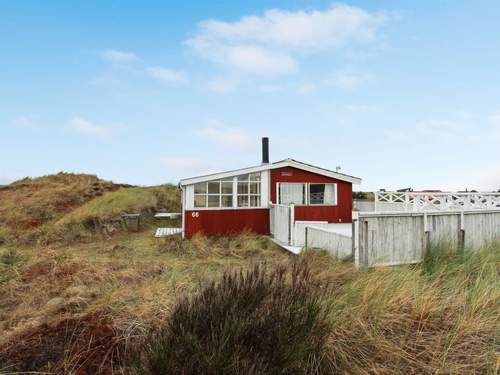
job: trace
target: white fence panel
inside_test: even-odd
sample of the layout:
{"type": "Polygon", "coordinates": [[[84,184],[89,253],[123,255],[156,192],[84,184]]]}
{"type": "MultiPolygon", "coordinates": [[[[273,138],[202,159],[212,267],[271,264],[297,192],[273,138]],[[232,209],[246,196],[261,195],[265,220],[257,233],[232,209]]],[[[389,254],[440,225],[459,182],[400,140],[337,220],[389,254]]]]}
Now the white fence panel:
{"type": "Polygon", "coordinates": [[[375,212],[391,212],[395,211],[414,212],[437,212],[479,210],[491,210],[500,209],[500,193],[469,193],[425,192],[375,192],[375,212]]]}
{"type": "Polygon", "coordinates": [[[291,216],[291,212],[292,208],[290,206],[275,204],[270,204],[270,232],[273,237],[280,242],[284,244],[290,244],[291,236],[291,226],[290,224],[292,220],[291,216]]]}
{"type": "Polygon", "coordinates": [[[352,252],[352,238],[321,227],[313,226],[306,226],[306,248],[318,248],[326,250],[331,253],[335,257],[341,259],[351,256],[352,252]]]}
{"type": "Polygon", "coordinates": [[[313,226],[323,228],[327,228],[329,224],[327,221],[295,221],[294,228],[294,235],[293,237],[294,241],[293,245],[296,246],[305,246],[305,235],[306,227],[311,226],[313,226]]]}

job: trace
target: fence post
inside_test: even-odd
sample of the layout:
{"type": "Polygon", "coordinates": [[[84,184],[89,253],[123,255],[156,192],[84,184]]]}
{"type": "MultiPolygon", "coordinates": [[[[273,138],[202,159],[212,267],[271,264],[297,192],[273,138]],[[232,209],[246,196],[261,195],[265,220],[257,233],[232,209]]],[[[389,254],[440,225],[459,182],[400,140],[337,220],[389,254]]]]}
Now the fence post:
{"type": "Polygon", "coordinates": [[[294,224],[295,220],[294,219],[294,204],[291,204],[289,207],[289,245],[293,246],[294,244],[294,230],[295,232],[294,224]]]}
{"type": "Polygon", "coordinates": [[[308,248],[308,231],[309,227],[307,226],[305,226],[305,234],[304,245],[306,251],[308,248]]]}
{"type": "Polygon", "coordinates": [[[424,231],[423,238],[423,243],[422,260],[425,259],[425,258],[427,254],[430,250],[430,231],[428,227],[428,217],[426,212],[424,212],[423,217],[423,227],[424,231]]]}
{"type": "Polygon", "coordinates": [[[377,209],[378,207],[377,203],[379,198],[379,194],[378,192],[374,192],[374,212],[378,212],[377,209]]]}
{"type": "Polygon", "coordinates": [[[363,267],[369,267],[368,246],[368,221],[360,218],[359,221],[358,227],[360,235],[359,236],[358,246],[359,250],[359,260],[363,267]],[[363,225],[361,225],[361,221],[363,221],[363,225]]]}
{"type": "Polygon", "coordinates": [[[358,240],[357,235],[358,237],[357,225],[359,221],[359,213],[357,212],[353,212],[352,217],[352,255],[354,259],[356,267],[357,266],[359,266],[359,257],[357,244],[358,240]]]}
{"type": "Polygon", "coordinates": [[[458,236],[459,234],[458,241],[458,248],[460,252],[463,252],[465,247],[465,236],[464,217],[464,211],[462,211],[460,212],[459,221],[459,231],[458,236]]]}

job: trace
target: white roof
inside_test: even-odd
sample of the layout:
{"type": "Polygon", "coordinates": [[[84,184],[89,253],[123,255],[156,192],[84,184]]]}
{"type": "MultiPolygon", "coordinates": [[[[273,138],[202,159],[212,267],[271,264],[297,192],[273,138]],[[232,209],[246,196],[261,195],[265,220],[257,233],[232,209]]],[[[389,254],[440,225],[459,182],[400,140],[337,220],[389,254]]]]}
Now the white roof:
{"type": "Polygon", "coordinates": [[[226,178],[244,174],[285,167],[292,167],[321,175],[356,184],[360,184],[362,180],[360,178],[333,171],[308,164],[291,159],[286,159],[278,162],[234,170],[218,173],[183,179],[179,182],[181,186],[189,185],[197,183],[226,178]]]}

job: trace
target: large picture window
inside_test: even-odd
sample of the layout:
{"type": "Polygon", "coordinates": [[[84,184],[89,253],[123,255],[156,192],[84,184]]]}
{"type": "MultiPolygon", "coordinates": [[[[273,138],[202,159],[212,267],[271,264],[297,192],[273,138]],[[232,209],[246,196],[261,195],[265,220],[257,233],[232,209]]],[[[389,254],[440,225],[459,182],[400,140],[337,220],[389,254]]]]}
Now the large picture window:
{"type": "Polygon", "coordinates": [[[306,204],[306,183],[279,183],[279,203],[281,204],[288,205],[293,204],[298,205],[302,205],[306,204]]]}
{"type": "Polygon", "coordinates": [[[232,207],[233,182],[232,178],[227,180],[217,180],[195,184],[194,189],[194,207],[199,208],[208,207],[212,208],[225,207],[232,207]]]}
{"type": "Polygon", "coordinates": [[[295,205],[336,205],[336,184],[308,183],[278,183],[278,194],[279,196],[278,203],[286,205],[294,204],[295,205]]]}
{"type": "Polygon", "coordinates": [[[261,205],[260,198],[261,200],[260,183],[260,173],[254,173],[242,175],[237,177],[237,203],[238,207],[258,207],[261,205]]]}
{"type": "Polygon", "coordinates": [[[199,183],[194,185],[194,208],[221,208],[244,207],[261,207],[261,177],[260,173],[252,173],[229,178],[227,179],[217,180],[199,183]]]}

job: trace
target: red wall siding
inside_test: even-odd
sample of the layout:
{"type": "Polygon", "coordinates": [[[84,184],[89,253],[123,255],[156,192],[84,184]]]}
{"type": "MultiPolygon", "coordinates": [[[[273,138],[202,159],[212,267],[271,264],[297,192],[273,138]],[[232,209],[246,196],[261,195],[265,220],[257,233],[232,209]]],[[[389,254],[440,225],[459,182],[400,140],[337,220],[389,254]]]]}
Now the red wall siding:
{"type": "Polygon", "coordinates": [[[198,232],[208,235],[220,234],[221,235],[234,235],[242,232],[246,230],[256,233],[265,235],[269,234],[270,227],[269,218],[269,210],[265,208],[260,209],[236,209],[214,210],[187,210],[184,212],[185,216],[185,235],[188,239],[198,232]],[[193,213],[198,213],[198,217],[193,217],[193,213]]]}
{"type": "Polygon", "coordinates": [[[276,203],[277,195],[276,187],[278,182],[294,182],[317,183],[337,183],[337,206],[295,206],[295,220],[314,221],[343,222],[352,222],[352,185],[351,183],[320,175],[310,172],[291,167],[285,167],[271,170],[271,183],[270,190],[272,203],[276,203]],[[283,172],[288,175],[282,175],[283,172]]]}

